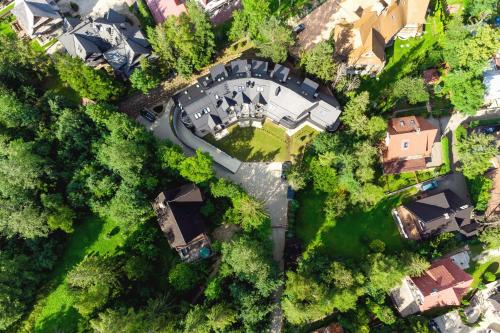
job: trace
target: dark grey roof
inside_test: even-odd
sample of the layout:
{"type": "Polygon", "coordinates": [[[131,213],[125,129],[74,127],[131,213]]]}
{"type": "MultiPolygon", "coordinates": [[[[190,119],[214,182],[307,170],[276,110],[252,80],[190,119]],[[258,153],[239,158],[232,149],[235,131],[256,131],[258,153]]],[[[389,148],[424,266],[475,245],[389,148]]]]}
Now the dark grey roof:
{"type": "Polygon", "coordinates": [[[290,71],[290,69],[289,68],[279,64],[276,64],[272,72],[271,77],[281,82],[286,82],[288,78],[290,71]]]}
{"type": "Polygon", "coordinates": [[[471,223],[470,219],[473,208],[468,205],[467,202],[458,196],[452,191],[448,189],[444,191],[403,205],[421,220],[424,226],[424,233],[429,234],[437,232],[457,231],[461,228],[471,223]]]}
{"type": "Polygon", "coordinates": [[[63,28],[64,32],[74,29],[77,26],[82,22],[79,18],[65,17],[63,21],[63,28]]]}
{"type": "Polygon", "coordinates": [[[238,91],[234,97],[234,99],[236,102],[236,103],[240,105],[245,104],[249,104],[252,102],[248,95],[241,91],[238,91]]]}
{"type": "Polygon", "coordinates": [[[204,223],[200,211],[203,204],[203,197],[199,188],[192,184],[188,184],[169,191],[160,193],[155,202],[155,209],[159,215],[158,217],[160,226],[172,247],[186,246],[191,241],[200,235],[204,233],[204,223]],[[159,204],[163,204],[166,208],[161,208],[159,204]]]}
{"type": "Polygon", "coordinates": [[[312,96],[315,94],[319,86],[319,84],[313,81],[308,78],[305,78],[301,85],[301,88],[304,94],[305,93],[307,95],[312,96]]]}
{"type": "Polygon", "coordinates": [[[252,103],[255,104],[267,105],[267,102],[262,95],[262,93],[260,92],[253,98],[252,103]]]}
{"type": "Polygon", "coordinates": [[[259,60],[252,60],[251,65],[251,70],[253,75],[256,76],[262,76],[267,75],[268,69],[268,62],[259,60]]]}
{"type": "Polygon", "coordinates": [[[213,81],[217,81],[222,80],[228,77],[228,74],[224,64],[219,64],[210,68],[210,71],[211,77],[213,81]]]}
{"type": "Polygon", "coordinates": [[[107,13],[105,14],[104,19],[105,20],[111,23],[123,23],[126,21],[125,17],[116,11],[112,9],[109,9],[107,13]]]}
{"type": "MultiPolygon", "coordinates": [[[[252,75],[233,75],[233,71],[227,72],[224,65],[217,65],[210,69],[210,75],[199,78],[197,82],[174,96],[174,100],[182,109],[183,119],[189,118],[189,124],[193,126],[199,136],[209,133],[213,134],[236,119],[243,104],[248,104],[250,114],[254,113],[256,104],[260,104],[263,108],[259,110],[265,116],[289,128],[294,128],[307,119],[314,126],[333,131],[338,125],[340,113],[340,106],[334,97],[318,91],[316,96],[303,94],[303,80],[289,79],[284,84],[279,80],[288,78],[289,69],[279,65],[275,66],[276,80],[267,75],[257,76],[255,72],[251,71],[252,75]],[[218,117],[225,126],[213,128],[217,122],[212,117],[218,117]],[[274,94],[277,90],[281,91],[278,95],[274,94]],[[229,106],[237,106],[232,110],[229,106]],[[213,78],[220,79],[214,81],[213,78]]],[[[267,63],[260,61],[252,61],[253,68],[262,73],[266,73],[267,63]]],[[[242,62],[234,62],[232,68],[241,68],[248,63],[247,59],[242,62]]],[[[314,88],[314,82],[306,81],[308,87],[314,88]]],[[[234,70],[237,74],[240,70],[234,70]]]]}
{"type": "Polygon", "coordinates": [[[96,20],[88,19],[76,25],[77,21],[66,20],[64,25],[65,33],[58,38],[64,46],[69,54],[80,58],[86,60],[90,58],[94,59],[98,56],[103,55],[105,59],[114,70],[127,76],[129,76],[134,68],[138,65],[141,58],[149,56],[150,52],[150,45],[140,30],[130,25],[122,15],[112,10],[110,10],[104,17],[96,20]]]}
{"type": "Polygon", "coordinates": [[[235,60],[231,61],[230,65],[231,69],[231,75],[237,75],[242,76],[247,74],[248,70],[248,60],[247,60],[237,59],[239,60],[235,60]]]}

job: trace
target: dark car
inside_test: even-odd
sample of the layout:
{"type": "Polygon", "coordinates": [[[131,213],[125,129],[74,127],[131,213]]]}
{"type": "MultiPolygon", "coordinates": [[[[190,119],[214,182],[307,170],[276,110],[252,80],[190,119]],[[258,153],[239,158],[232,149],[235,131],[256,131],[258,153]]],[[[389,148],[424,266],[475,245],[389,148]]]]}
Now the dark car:
{"type": "Polygon", "coordinates": [[[284,163],[283,161],[282,168],[281,177],[282,179],[286,179],[286,175],[287,171],[291,168],[292,164],[290,161],[285,161],[284,163]]]}
{"type": "Polygon", "coordinates": [[[296,34],[299,34],[301,32],[305,29],[305,25],[302,23],[301,23],[297,25],[293,28],[293,32],[296,34]]]}
{"type": "Polygon", "coordinates": [[[146,110],[142,110],[140,113],[140,115],[150,122],[155,122],[156,120],[156,116],[151,112],[146,110]]]}

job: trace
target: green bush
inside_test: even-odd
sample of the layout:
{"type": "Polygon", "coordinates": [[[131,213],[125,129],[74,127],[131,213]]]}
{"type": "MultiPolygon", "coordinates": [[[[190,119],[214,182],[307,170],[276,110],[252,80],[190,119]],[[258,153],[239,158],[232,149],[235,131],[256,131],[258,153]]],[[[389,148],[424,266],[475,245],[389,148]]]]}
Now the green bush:
{"type": "Polygon", "coordinates": [[[444,166],[442,170],[441,171],[446,174],[450,172],[451,170],[450,150],[449,139],[446,135],[441,139],[442,151],[442,157],[444,166]]]}
{"type": "Polygon", "coordinates": [[[140,22],[141,26],[144,30],[148,27],[153,27],[155,26],[155,22],[153,17],[147,5],[144,0],[137,0],[137,5],[138,11],[137,16],[140,22]]]}
{"type": "Polygon", "coordinates": [[[493,186],[493,180],[481,175],[471,179],[466,178],[467,185],[473,202],[474,202],[475,208],[476,211],[483,212],[487,209],[488,203],[491,196],[490,192],[493,186]]]}
{"type": "Polygon", "coordinates": [[[493,273],[488,271],[484,273],[483,276],[484,281],[488,282],[492,282],[496,280],[496,275],[493,273]]]}
{"type": "Polygon", "coordinates": [[[461,125],[456,128],[454,135],[455,133],[455,138],[457,141],[461,141],[468,136],[467,132],[466,128],[465,128],[461,125]]]}

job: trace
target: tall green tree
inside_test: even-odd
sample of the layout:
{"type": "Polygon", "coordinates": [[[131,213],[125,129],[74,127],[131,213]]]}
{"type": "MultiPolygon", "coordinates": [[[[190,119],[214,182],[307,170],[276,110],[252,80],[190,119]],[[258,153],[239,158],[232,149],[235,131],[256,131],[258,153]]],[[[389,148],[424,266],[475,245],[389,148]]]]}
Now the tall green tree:
{"type": "Polygon", "coordinates": [[[359,94],[352,94],[341,115],[341,120],[347,127],[348,132],[358,137],[367,137],[375,140],[381,137],[381,135],[385,132],[386,124],[382,117],[376,116],[369,117],[367,114],[369,105],[369,92],[364,91],[359,94]]]}
{"type": "Polygon", "coordinates": [[[449,94],[450,102],[460,111],[469,115],[474,115],[484,103],[484,86],[480,79],[472,74],[472,72],[461,70],[457,70],[449,73],[445,78],[443,91],[449,94]]]}
{"type": "Polygon", "coordinates": [[[406,99],[410,104],[416,104],[420,102],[425,102],[429,100],[429,94],[425,85],[423,78],[405,77],[398,80],[394,84],[392,93],[394,97],[402,99],[406,99]]]}
{"type": "Polygon", "coordinates": [[[157,87],[161,83],[160,74],[158,68],[154,67],[147,58],[143,58],[140,62],[140,67],[136,68],[131,75],[129,79],[133,88],[140,90],[142,93],[147,94],[151,90],[157,87]]]}
{"type": "Polygon", "coordinates": [[[479,236],[479,240],[484,243],[491,249],[498,248],[500,245],[500,227],[498,226],[493,226],[486,228],[479,236]]]}
{"type": "Polygon", "coordinates": [[[494,14],[498,12],[498,7],[499,5],[498,0],[477,0],[468,2],[467,3],[465,10],[468,15],[475,19],[482,21],[487,20],[494,14]]]}
{"type": "Polygon", "coordinates": [[[40,119],[40,112],[34,107],[26,104],[19,99],[17,97],[13,92],[0,85],[0,124],[8,128],[34,128],[37,126],[40,119]]]}
{"type": "Polygon", "coordinates": [[[206,153],[204,153],[199,150],[197,150],[195,155],[187,158],[182,161],[179,166],[180,174],[185,178],[195,183],[199,184],[210,180],[214,176],[214,172],[212,166],[212,158],[206,153]]]}
{"type": "Polygon", "coordinates": [[[289,47],[293,45],[294,41],[291,30],[280,22],[276,17],[272,16],[262,24],[259,31],[259,37],[255,41],[256,46],[259,50],[259,55],[263,57],[269,58],[276,63],[284,62],[287,58],[289,47]]]}
{"type": "Polygon", "coordinates": [[[56,58],[56,66],[60,79],[65,82],[81,96],[92,100],[103,101],[116,97],[121,93],[121,89],[117,81],[114,81],[112,77],[103,71],[92,68],[86,65],[81,59],[72,57],[68,55],[61,55],[56,58]]]}
{"type": "Polygon", "coordinates": [[[67,280],[71,294],[77,299],[75,306],[80,313],[85,316],[92,314],[96,310],[101,308],[113,297],[117,295],[117,292],[120,287],[120,282],[116,263],[112,257],[88,256],[67,274],[67,280]]]}
{"type": "Polygon", "coordinates": [[[211,62],[215,51],[215,37],[211,23],[206,13],[193,1],[187,2],[187,14],[182,13],[179,17],[171,16],[153,29],[148,30],[148,37],[154,51],[168,68],[172,68],[185,77],[189,77],[194,71],[198,71],[211,62]]]}
{"type": "Polygon", "coordinates": [[[260,28],[271,15],[268,0],[242,0],[242,9],[236,12],[234,15],[233,23],[229,35],[231,40],[235,41],[241,38],[249,38],[252,40],[256,40],[260,35],[260,28]]]}
{"type": "Polygon", "coordinates": [[[457,149],[461,164],[462,171],[465,177],[472,179],[486,172],[491,166],[491,160],[498,152],[495,141],[494,136],[474,132],[462,140],[457,143],[457,149]]]}
{"type": "Polygon", "coordinates": [[[322,41],[314,46],[314,47],[304,52],[300,60],[300,65],[304,68],[306,72],[324,81],[332,81],[336,70],[337,65],[334,60],[334,48],[332,44],[328,41],[322,41]]]}

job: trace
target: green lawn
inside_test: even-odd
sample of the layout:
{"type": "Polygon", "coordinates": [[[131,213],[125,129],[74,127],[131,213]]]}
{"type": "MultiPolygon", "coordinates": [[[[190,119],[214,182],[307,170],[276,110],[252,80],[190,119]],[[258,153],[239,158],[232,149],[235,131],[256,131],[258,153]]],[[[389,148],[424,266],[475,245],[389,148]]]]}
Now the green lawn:
{"type": "Polygon", "coordinates": [[[6,6],[0,10],[0,17],[8,12],[12,10],[15,4],[14,2],[12,3],[7,6],[6,6]]]}
{"type": "Polygon", "coordinates": [[[288,137],[285,130],[280,126],[275,124],[270,121],[265,121],[262,128],[246,127],[241,127],[234,125],[228,129],[230,133],[225,137],[219,140],[210,135],[204,138],[209,142],[226,153],[240,160],[253,162],[260,161],[285,161],[297,158],[302,154],[306,146],[317,133],[313,128],[306,126],[300,130],[291,137],[288,137]]]}
{"type": "Polygon", "coordinates": [[[485,281],[483,281],[483,274],[487,271],[496,274],[498,280],[500,277],[500,257],[496,257],[482,264],[477,264],[479,263],[472,262],[471,267],[466,271],[471,274],[474,280],[471,289],[476,289],[481,282],[488,283],[485,281]]]}
{"type": "Polygon", "coordinates": [[[387,252],[392,253],[400,251],[405,247],[405,243],[399,233],[391,215],[391,209],[400,205],[402,201],[415,193],[414,191],[386,198],[369,211],[363,211],[358,208],[351,209],[348,214],[335,223],[327,223],[323,211],[325,194],[314,192],[311,188],[299,193],[298,199],[300,206],[296,218],[296,233],[303,244],[305,248],[312,247],[319,245],[319,250],[330,256],[337,256],[346,258],[361,259],[368,251],[368,245],[371,240],[379,239],[385,242],[387,252]]]}
{"type": "Polygon", "coordinates": [[[65,281],[67,273],[87,255],[92,253],[101,254],[112,254],[120,246],[124,244],[125,238],[124,233],[120,231],[116,221],[109,219],[104,220],[96,217],[92,217],[85,220],[75,228],[74,233],[70,236],[63,254],[60,260],[57,264],[52,279],[42,292],[44,297],[41,297],[35,305],[34,309],[25,323],[28,331],[41,332],[53,332],[60,331],[75,332],[81,315],[72,307],[74,300],[68,292],[68,287],[65,281]]]}
{"type": "Polygon", "coordinates": [[[421,77],[422,70],[436,65],[432,56],[430,56],[430,52],[434,51],[444,36],[444,27],[441,16],[440,11],[436,10],[433,14],[428,16],[424,34],[420,37],[405,40],[396,39],[393,46],[386,48],[386,54],[387,62],[381,74],[374,78],[365,77],[361,85],[360,90],[368,90],[373,100],[378,100],[378,110],[387,111],[391,109],[395,106],[397,101],[390,97],[391,96],[388,92],[394,82],[400,78],[410,75],[421,77]]]}
{"type": "Polygon", "coordinates": [[[406,173],[392,174],[387,174],[382,176],[383,185],[386,192],[392,192],[406,187],[418,183],[418,180],[415,172],[404,172],[406,173]]]}
{"type": "Polygon", "coordinates": [[[308,126],[304,126],[304,127],[294,134],[292,136],[290,139],[290,156],[292,160],[296,160],[303,155],[306,147],[318,133],[316,130],[308,126]]]}

